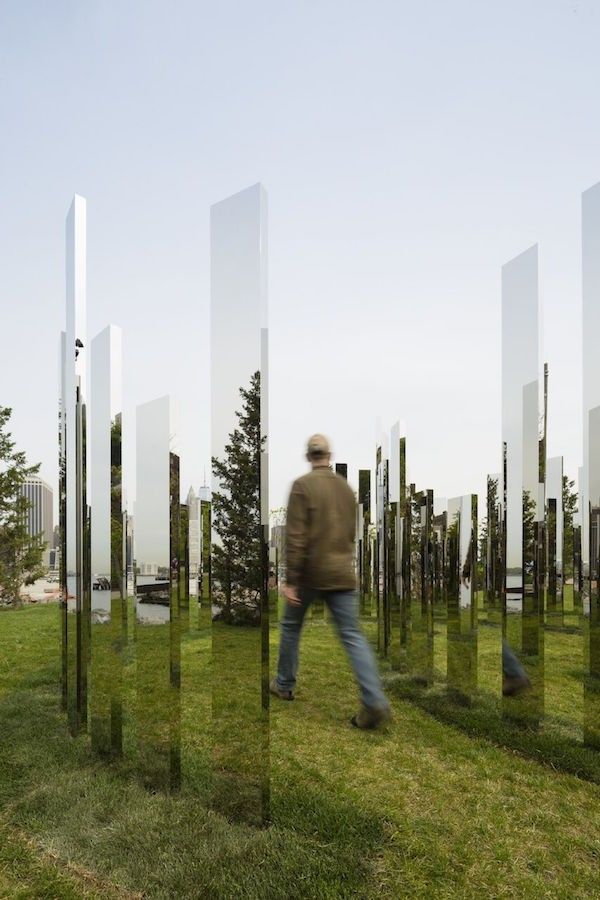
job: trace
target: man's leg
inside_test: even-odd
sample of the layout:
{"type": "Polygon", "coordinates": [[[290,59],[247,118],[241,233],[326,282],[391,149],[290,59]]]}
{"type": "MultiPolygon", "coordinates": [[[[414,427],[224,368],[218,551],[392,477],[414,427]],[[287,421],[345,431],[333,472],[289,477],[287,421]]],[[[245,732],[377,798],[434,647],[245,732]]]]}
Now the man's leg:
{"type": "Polygon", "coordinates": [[[341,640],[347,653],[360,689],[362,702],[367,709],[389,713],[389,703],[384,693],[374,654],[359,625],[358,616],[358,599],[355,591],[345,591],[341,592],[328,592],[325,596],[341,640]]]}
{"type": "Polygon", "coordinates": [[[503,690],[504,696],[512,696],[530,688],[531,684],[530,680],[524,668],[514,652],[507,642],[503,639],[502,646],[503,690]]]}
{"type": "Polygon", "coordinates": [[[300,591],[299,595],[302,601],[301,606],[294,606],[287,601],[283,618],[280,625],[280,643],[276,682],[277,688],[283,692],[293,692],[296,682],[298,668],[299,646],[300,635],[305,615],[314,595],[308,591],[300,591]]]}

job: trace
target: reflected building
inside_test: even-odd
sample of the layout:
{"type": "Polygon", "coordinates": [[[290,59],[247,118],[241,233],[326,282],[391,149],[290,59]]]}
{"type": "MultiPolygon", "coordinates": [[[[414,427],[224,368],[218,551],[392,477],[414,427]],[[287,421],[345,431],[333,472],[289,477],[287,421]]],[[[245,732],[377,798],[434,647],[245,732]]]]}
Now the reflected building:
{"type": "Polygon", "coordinates": [[[42,559],[45,566],[50,566],[50,552],[54,548],[53,505],[53,490],[42,478],[35,476],[27,477],[21,487],[21,492],[30,504],[27,514],[27,532],[31,540],[35,539],[45,545],[42,559]]]}

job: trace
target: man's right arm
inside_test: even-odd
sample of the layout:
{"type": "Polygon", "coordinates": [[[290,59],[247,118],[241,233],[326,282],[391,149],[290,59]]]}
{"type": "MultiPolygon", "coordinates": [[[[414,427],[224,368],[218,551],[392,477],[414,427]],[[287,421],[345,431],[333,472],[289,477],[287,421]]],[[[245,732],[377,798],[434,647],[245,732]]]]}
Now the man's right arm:
{"type": "Polygon", "coordinates": [[[307,529],[308,523],[307,500],[305,493],[297,480],[292,486],[288,504],[286,520],[286,581],[288,585],[297,586],[305,563],[308,537],[307,529]]]}

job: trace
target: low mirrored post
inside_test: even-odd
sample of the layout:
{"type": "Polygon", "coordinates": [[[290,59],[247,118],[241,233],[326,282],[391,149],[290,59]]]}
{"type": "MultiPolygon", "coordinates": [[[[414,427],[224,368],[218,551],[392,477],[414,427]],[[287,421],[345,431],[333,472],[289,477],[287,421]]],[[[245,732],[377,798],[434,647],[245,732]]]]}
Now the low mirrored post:
{"type": "Polygon", "coordinates": [[[546,471],[546,623],[551,626],[560,627],[564,626],[564,581],[563,574],[564,520],[563,497],[563,457],[553,457],[548,459],[546,471]]]}
{"type": "Polygon", "coordinates": [[[408,653],[410,644],[411,584],[411,534],[412,530],[411,517],[411,497],[407,484],[406,459],[406,436],[401,436],[399,440],[399,510],[398,533],[398,563],[399,581],[398,585],[399,599],[399,646],[398,666],[401,671],[409,671],[408,653]]]}
{"type": "Polygon", "coordinates": [[[589,746],[600,748],[600,552],[600,406],[589,410],[588,429],[589,452],[588,487],[589,508],[588,513],[589,529],[588,572],[584,574],[583,616],[584,652],[584,741],[589,746]]]}
{"type": "Polygon", "coordinates": [[[425,492],[416,492],[413,487],[412,496],[411,608],[410,623],[410,639],[408,654],[409,671],[415,681],[424,684],[430,684],[433,679],[433,612],[432,605],[433,585],[432,538],[433,492],[429,490],[425,492]]]}
{"type": "Polygon", "coordinates": [[[179,458],[170,451],[170,404],[167,396],[137,407],[136,471],[137,476],[135,532],[135,551],[139,573],[136,583],[136,616],[135,635],[136,657],[136,722],[138,738],[139,764],[142,776],[151,787],[162,789],[177,788],[180,777],[179,751],[180,747],[180,662],[178,597],[179,581],[179,458]]]}
{"type": "Polygon", "coordinates": [[[477,495],[466,495],[449,502],[449,517],[453,524],[449,526],[448,551],[449,562],[448,573],[448,619],[447,676],[449,689],[462,700],[471,701],[477,685],[477,631],[478,623],[476,603],[477,593],[477,495]]]}
{"type": "Polygon", "coordinates": [[[576,524],[573,528],[573,559],[572,563],[573,569],[573,608],[575,613],[581,614],[582,610],[583,575],[581,546],[581,526],[576,524]]]}
{"type": "Polygon", "coordinates": [[[91,584],[90,719],[92,748],[103,755],[122,752],[122,683],[124,619],[126,600],[122,492],[121,342],[120,329],[110,325],[91,342],[91,396],[94,410],[90,444],[91,494],[93,514],[91,524],[91,584]]]}
{"type": "Polygon", "coordinates": [[[201,534],[201,523],[200,500],[191,487],[187,499],[189,524],[188,531],[188,544],[189,574],[188,590],[189,604],[189,630],[195,633],[198,629],[198,607],[200,591],[201,556],[202,547],[201,534]]]}
{"type": "Polygon", "coordinates": [[[201,565],[200,588],[199,617],[199,630],[210,629],[212,619],[211,604],[211,569],[212,551],[211,536],[212,524],[211,501],[204,498],[201,502],[201,565]]]}
{"type": "Polygon", "coordinates": [[[180,628],[181,634],[187,634],[190,630],[190,553],[189,536],[190,518],[188,504],[180,504],[180,533],[178,554],[179,558],[179,606],[180,628]]]}
{"type": "Polygon", "coordinates": [[[359,484],[358,499],[363,513],[361,540],[360,599],[360,606],[361,616],[371,616],[371,549],[370,532],[371,488],[371,470],[360,469],[359,474],[359,484]]]}

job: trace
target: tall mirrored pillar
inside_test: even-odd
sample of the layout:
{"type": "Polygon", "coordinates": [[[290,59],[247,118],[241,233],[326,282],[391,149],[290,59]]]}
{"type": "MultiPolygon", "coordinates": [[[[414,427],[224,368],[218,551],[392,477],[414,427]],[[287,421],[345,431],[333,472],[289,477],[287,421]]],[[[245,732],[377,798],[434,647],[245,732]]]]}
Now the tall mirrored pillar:
{"type": "Polygon", "coordinates": [[[60,339],[59,366],[60,373],[59,386],[59,428],[58,439],[59,453],[58,466],[59,472],[58,503],[60,546],[60,569],[59,574],[60,596],[59,606],[60,626],[61,675],[61,706],[66,713],[68,706],[68,655],[67,640],[68,620],[67,615],[68,603],[66,536],[66,520],[67,498],[66,475],[66,357],[66,332],[62,331],[60,339]]]}
{"type": "Polygon", "coordinates": [[[180,502],[179,493],[179,457],[170,450],[171,434],[169,397],[163,397],[136,407],[136,478],[135,551],[138,569],[135,606],[136,686],[136,721],[140,771],[148,784],[159,789],[177,789],[180,778],[180,648],[179,593],[180,502]]]}
{"type": "Polygon", "coordinates": [[[598,411],[600,407],[600,182],[584,192],[582,196],[582,324],[583,392],[583,465],[581,517],[582,521],[581,548],[583,577],[582,605],[584,636],[585,679],[584,684],[584,740],[589,746],[600,747],[600,684],[598,616],[598,512],[600,508],[600,435],[598,431],[598,411]]]}
{"type": "Polygon", "coordinates": [[[503,637],[526,669],[532,684],[531,690],[504,699],[504,714],[536,725],[543,713],[544,691],[543,660],[543,573],[540,569],[543,558],[544,476],[543,444],[540,445],[539,423],[543,412],[540,408],[538,298],[538,246],[533,246],[502,267],[502,422],[505,523],[505,591],[503,637]]]}
{"type": "Polygon", "coordinates": [[[265,823],[269,817],[269,742],[268,465],[267,436],[268,389],[267,256],[267,196],[259,183],[211,207],[211,434],[213,489],[212,494],[212,617],[213,803],[228,817],[256,824],[265,823]]]}
{"type": "Polygon", "coordinates": [[[89,555],[87,517],[86,371],[87,340],[86,329],[86,200],[75,194],[66,219],[66,331],[64,361],[65,471],[66,503],[65,514],[66,584],[67,589],[65,631],[67,712],[70,730],[73,734],[87,725],[87,695],[90,617],[90,590],[84,572],[89,555]]]}
{"type": "Polygon", "coordinates": [[[122,495],[121,330],[110,325],[93,339],[91,346],[91,377],[90,392],[93,411],[90,438],[90,476],[92,516],[91,525],[91,583],[90,720],[92,747],[101,754],[120,753],[122,745],[122,680],[124,623],[127,599],[124,552],[125,539],[122,495]]]}

